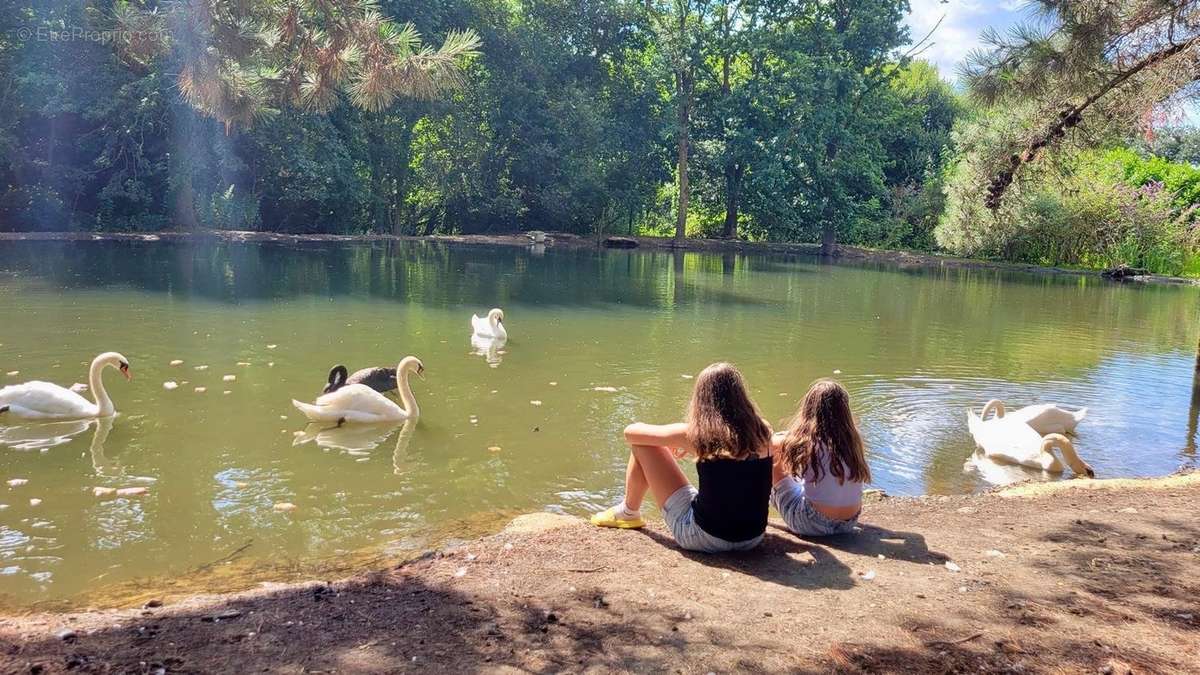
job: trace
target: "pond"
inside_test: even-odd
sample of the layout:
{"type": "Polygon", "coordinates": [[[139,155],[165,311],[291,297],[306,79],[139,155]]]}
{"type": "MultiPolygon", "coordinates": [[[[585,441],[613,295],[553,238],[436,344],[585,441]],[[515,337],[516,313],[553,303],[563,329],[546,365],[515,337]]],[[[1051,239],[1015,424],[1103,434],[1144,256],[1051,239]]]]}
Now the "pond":
{"type": "Polygon", "coordinates": [[[995,396],[1013,405],[1052,401],[1091,409],[1076,439],[1079,451],[1101,477],[1163,474],[1196,462],[1195,349],[1200,310],[1194,288],[1111,284],[1093,278],[822,264],[810,259],[752,255],[540,249],[407,242],[271,244],[131,242],[2,242],[0,246],[0,385],[42,379],[65,385],[87,381],[87,365],[99,351],[122,351],[136,378],[127,383],[110,369],[105,380],[120,414],[111,422],[0,427],[0,480],[23,478],[28,484],[0,489],[0,594],[9,605],[118,598],[195,577],[202,588],[220,588],[220,569],[267,570],[276,577],[351,564],[377,552],[401,556],[497,527],[518,512],[546,510],[583,515],[619,497],[626,456],[618,434],[630,420],[678,420],[696,371],[722,358],[741,366],[764,413],[774,422],[788,416],[812,379],[834,375],[848,386],[865,436],[877,486],[893,494],[964,493],[989,485],[977,472],[963,470],[973,448],[964,411],[995,396]],[[423,359],[427,378],[412,385],[423,412],[417,425],[299,435],[306,425],[289,400],[313,400],[332,365],[392,365],[409,353],[423,359]],[[504,349],[480,354],[470,344],[469,316],[503,306],[510,338],[504,349]],[[147,486],[147,495],[125,499],[97,498],[92,488],[147,486]]]}

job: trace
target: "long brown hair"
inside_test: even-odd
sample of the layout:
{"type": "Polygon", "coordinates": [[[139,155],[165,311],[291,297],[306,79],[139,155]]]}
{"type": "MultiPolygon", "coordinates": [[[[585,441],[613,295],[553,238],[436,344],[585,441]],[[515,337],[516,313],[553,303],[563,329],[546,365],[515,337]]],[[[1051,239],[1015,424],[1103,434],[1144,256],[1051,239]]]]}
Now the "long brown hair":
{"type": "Polygon", "coordinates": [[[809,469],[814,481],[820,481],[824,474],[824,465],[828,465],[830,473],[841,483],[848,481],[870,483],[871,477],[862,441],[851,413],[848,393],[842,385],[832,379],[820,379],[810,387],[788,429],[782,447],[780,458],[786,471],[797,476],[809,469]],[[821,453],[829,453],[826,461],[821,461],[821,453]]]}
{"type": "Polygon", "coordinates": [[[770,429],[747,393],[745,381],[741,374],[732,364],[721,362],[706,367],[696,378],[693,393],[686,412],[687,438],[701,461],[720,456],[736,459],[752,458],[770,442],[770,429]]]}

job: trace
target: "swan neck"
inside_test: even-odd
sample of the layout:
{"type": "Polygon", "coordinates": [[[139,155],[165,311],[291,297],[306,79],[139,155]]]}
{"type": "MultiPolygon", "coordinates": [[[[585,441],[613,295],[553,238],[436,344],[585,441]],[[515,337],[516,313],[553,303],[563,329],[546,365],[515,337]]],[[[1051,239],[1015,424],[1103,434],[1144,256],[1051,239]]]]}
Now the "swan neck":
{"type": "Polygon", "coordinates": [[[992,399],[987,402],[984,407],[980,416],[982,419],[986,419],[989,412],[994,412],[997,419],[998,418],[1003,418],[1005,414],[1005,408],[1003,402],[996,399],[992,399]]]}
{"type": "Polygon", "coordinates": [[[402,406],[408,418],[416,418],[419,414],[419,409],[417,403],[410,386],[409,379],[410,372],[407,368],[397,367],[398,390],[402,406]]]}
{"type": "Polygon", "coordinates": [[[95,404],[97,405],[99,417],[108,417],[113,415],[115,411],[113,403],[104,386],[102,375],[105,365],[98,357],[92,363],[89,370],[89,387],[92,393],[95,404]]]}
{"type": "Polygon", "coordinates": [[[1081,459],[1076,452],[1072,444],[1070,442],[1057,444],[1066,464],[1070,466],[1073,471],[1077,474],[1082,474],[1087,473],[1088,467],[1081,459]]]}

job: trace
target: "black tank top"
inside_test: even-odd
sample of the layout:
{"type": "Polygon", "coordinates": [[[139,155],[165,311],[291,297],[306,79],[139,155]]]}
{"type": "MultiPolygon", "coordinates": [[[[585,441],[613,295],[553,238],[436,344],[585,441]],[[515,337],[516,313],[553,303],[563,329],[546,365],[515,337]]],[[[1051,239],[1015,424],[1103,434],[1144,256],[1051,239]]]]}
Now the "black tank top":
{"type": "Polygon", "coordinates": [[[772,473],[772,459],[768,457],[737,460],[728,458],[711,459],[698,462],[699,490],[693,501],[693,511],[696,524],[708,534],[732,542],[746,541],[763,534],[767,525],[772,473]]]}

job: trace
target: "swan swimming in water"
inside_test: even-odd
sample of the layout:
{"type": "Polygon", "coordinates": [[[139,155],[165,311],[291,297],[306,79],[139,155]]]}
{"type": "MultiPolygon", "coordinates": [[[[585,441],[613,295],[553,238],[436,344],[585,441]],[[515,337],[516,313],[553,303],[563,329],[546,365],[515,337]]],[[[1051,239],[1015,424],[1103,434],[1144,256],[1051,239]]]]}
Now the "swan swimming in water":
{"type": "Polygon", "coordinates": [[[329,372],[327,383],[322,393],[331,393],[349,384],[364,384],[381,393],[387,393],[397,389],[396,368],[372,367],[361,369],[349,375],[345,365],[337,364],[329,372]]]}
{"type": "Polygon", "coordinates": [[[363,423],[398,422],[419,417],[419,409],[409,383],[409,374],[414,373],[423,379],[424,368],[422,362],[414,356],[407,356],[399,363],[396,370],[401,404],[397,404],[365,384],[351,384],[317,398],[313,405],[294,400],[292,404],[311,421],[341,424],[345,422],[363,423]]]}
{"type": "Polygon", "coordinates": [[[1089,409],[1085,407],[1075,411],[1070,411],[1060,407],[1056,404],[1041,404],[1028,406],[1012,411],[1006,411],[1003,401],[992,399],[986,403],[980,415],[981,419],[986,419],[989,412],[994,412],[997,418],[1020,421],[1028,425],[1041,435],[1074,433],[1076,427],[1087,415],[1089,409]]]}
{"type": "Polygon", "coordinates": [[[1010,417],[1000,417],[989,420],[984,420],[968,409],[968,427],[980,451],[988,459],[998,463],[1014,464],[1053,473],[1064,473],[1064,463],[1051,451],[1056,448],[1061,452],[1063,459],[1076,475],[1084,475],[1090,478],[1095,476],[1093,469],[1078,456],[1073,445],[1066,436],[1056,433],[1049,434],[1044,437],[1023,421],[1010,417]]]}
{"type": "Polygon", "coordinates": [[[116,367],[127,380],[132,380],[128,360],[117,352],[106,352],[99,355],[92,361],[89,371],[89,386],[95,401],[89,401],[79,394],[65,387],[42,381],[33,381],[0,388],[0,415],[35,420],[66,420],[114,416],[115,407],[105,388],[102,378],[102,371],[108,367],[116,367]]]}
{"type": "Polygon", "coordinates": [[[503,309],[494,308],[488,312],[486,319],[473,314],[471,320],[473,335],[482,338],[490,338],[500,340],[506,340],[508,336],[506,329],[503,323],[504,317],[503,309]]]}

